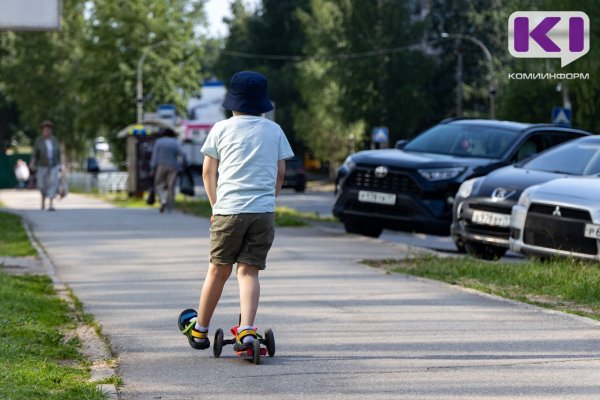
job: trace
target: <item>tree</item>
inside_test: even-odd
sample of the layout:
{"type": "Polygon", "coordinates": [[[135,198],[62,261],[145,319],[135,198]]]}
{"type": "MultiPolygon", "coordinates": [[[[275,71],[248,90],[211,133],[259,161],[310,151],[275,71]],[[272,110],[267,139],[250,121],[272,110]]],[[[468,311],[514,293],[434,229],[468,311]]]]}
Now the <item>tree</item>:
{"type": "MultiPolygon", "coordinates": [[[[563,106],[562,94],[568,90],[573,111],[573,125],[594,132],[600,132],[600,84],[598,79],[594,79],[600,72],[600,62],[594,55],[600,51],[600,27],[592,22],[590,36],[590,50],[588,54],[565,67],[561,68],[559,59],[520,60],[512,59],[506,64],[505,69],[511,72],[545,72],[566,73],[570,72],[589,73],[591,79],[574,81],[542,80],[520,80],[507,82],[501,104],[500,114],[502,118],[528,122],[550,122],[551,110],[553,106],[563,106]],[[556,92],[560,86],[563,93],[556,92]]],[[[587,14],[591,21],[599,20],[600,16],[600,4],[596,2],[578,2],[574,0],[551,0],[544,4],[544,9],[562,11],[581,10],[587,14]]],[[[529,9],[535,10],[535,1],[529,9]]],[[[521,5],[528,2],[520,1],[521,5]]]]}
{"type": "Polygon", "coordinates": [[[435,47],[439,52],[437,67],[433,78],[436,97],[441,100],[437,102],[436,114],[442,117],[456,116],[458,109],[456,102],[457,96],[456,74],[458,53],[462,53],[462,83],[460,87],[462,94],[462,114],[469,117],[490,118],[489,85],[490,79],[494,79],[498,98],[502,98],[502,88],[506,81],[506,66],[512,59],[506,48],[507,38],[507,23],[509,15],[516,10],[529,8],[531,0],[460,0],[454,1],[434,0],[431,4],[430,14],[427,18],[427,28],[429,40],[436,41],[435,47]],[[481,48],[472,41],[467,39],[458,40],[451,35],[469,35],[482,42],[489,50],[493,58],[493,76],[490,75],[489,63],[481,48]],[[446,41],[442,37],[442,33],[447,33],[451,36],[446,41]]]}
{"type": "Polygon", "coordinates": [[[61,31],[45,33],[40,32],[8,33],[1,36],[4,50],[8,52],[1,70],[6,91],[21,109],[22,121],[36,128],[42,119],[53,119],[57,128],[57,134],[70,149],[81,152],[89,140],[99,135],[105,135],[112,139],[118,160],[123,160],[124,141],[116,141],[114,135],[118,130],[135,121],[135,90],[137,61],[145,50],[149,52],[143,71],[146,109],[154,109],[159,103],[174,103],[183,113],[188,95],[197,88],[201,78],[202,37],[195,32],[204,23],[203,0],[157,0],[150,2],[139,0],[64,0],[63,5],[63,22],[61,31]],[[151,45],[160,42],[165,45],[148,50],[151,45]]]}
{"type": "Polygon", "coordinates": [[[560,70],[560,72],[574,72],[589,73],[591,79],[568,82],[562,82],[563,85],[568,85],[571,93],[571,99],[573,103],[573,124],[579,127],[596,133],[600,133],[600,81],[597,76],[600,75],[600,61],[597,56],[600,52],[600,27],[597,22],[600,20],[600,2],[583,2],[572,0],[553,0],[554,9],[567,11],[576,10],[584,11],[588,16],[590,20],[590,49],[589,53],[571,64],[560,70]]]}
{"type": "Polygon", "coordinates": [[[299,84],[297,66],[292,60],[270,60],[259,56],[249,57],[234,56],[231,52],[241,52],[262,55],[276,54],[281,55],[299,55],[303,49],[304,39],[304,33],[297,15],[297,10],[306,10],[308,6],[308,0],[263,0],[260,6],[252,14],[245,8],[241,0],[236,0],[231,5],[232,17],[226,21],[229,28],[229,35],[225,42],[224,51],[218,60],[216,74],[227,83],[231,76],[236,72],[243,70],[253,70],[264,74],[269,80],[269,92],[271,100],[275,103],[275,119],[283,128],[297,153],[302,144],[296,137],[293,119],[294,108],[299,98],[299,84]]]}
{"type": "MultiPolygon", "coordinates": [[[[15,101],[6,94],[6,88],[3,82],[0,82],[0,155],[5,153],[12,145],[17,140],[29,142],[30,141],[23,130],[27,129],[21,124],[18,107],[15,101]]],[[[0,36],[0,60],[5,60],[11,51],[14,35],[5,34],[0,36]]],[[[0,65],[0,76],[3,70],[1,63],[0,65]]],[[[18,143],[22,145],[29,143],[18,143]]]]}
{"type": "Polygon", "coordinates": [[[354,143],[358,149],[368,142],[367,135],[375,126],[388,126],[392,143],[397,139],[410,137],[431,122],[431,104],[434,99],[429,94],[428,87],[433,65],[430,57],[423,53],[420,45],[423,36],[422,23],[412,20],[405,1],[381,0],[375,3],[356,0],[334,0],[320,1],[312,0],[308,12],[299,12],[307,38],[303,52],[312,58],[299,64],[302,101],[294,124],[313,152],[325,157],[333,171],[348,153],[354,143]]]}
{"type": "Polygon", "coordinates": [[[7,54],[1,72],[6,92],[17,103],[22,122],[35,129],[43,119],[52,119],[55,123],[57,135],[71,150],[83,146],[84,138],[80,136],[76,128],[76,121],[81,104],[79,95],[76,90],[79,73],[78,64],[81,59],[81,48],[79,42],[84,30],[83,12],[85,0],[64,0],[63,29],[59,32],[42,33],[38,32],[4,33],[7,54]]]}
{"type": "Polygon", "coordinates": [[[154,110],[161,103],[173,103],[183,114],[186,99],[196,90],[201,80],[200,73],[202,50],[200,44],[201,38],[195,33],[196,27],[204,23],[203,0],[157,0],[150,2],[139,0],[122,1],[116,0],[95,0],[90,11],[87,34],[83,47],[85,57],[81,66],[83,71],[79,89],[84,95],[86,103],[82,109],[80,128],[92,132],[105,134],[112,141],[118,160],[123,158],[125,144],[115,138],[117,131],[136,120],[136,81],[137,63],[143,52],[147,50],[147,57],[143,66],[144,98],[145,110],[154,110]],[[164,43],[153,47],[156,43],[164,43]]]}

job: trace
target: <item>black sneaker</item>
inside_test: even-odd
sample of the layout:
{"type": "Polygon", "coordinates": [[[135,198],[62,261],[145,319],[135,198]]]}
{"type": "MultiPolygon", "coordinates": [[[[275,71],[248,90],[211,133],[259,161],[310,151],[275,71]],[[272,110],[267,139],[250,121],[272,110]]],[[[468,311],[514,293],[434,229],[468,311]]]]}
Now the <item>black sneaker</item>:
{"type": "Polygon", "coordinates": [[[183,334],[187,336],[189,344],[193,348],[197,350],[202,350],[206,349],[210,347],[210,341],[208,337],[208,332],[202,332],[198,331],[195,327],[197,312],[192,309],[186,309],[180,313],[178,320],[178,326],[180,330],[183,334]],[[204,339],[204,341],[198,342],[193,338],[204,339]]]}

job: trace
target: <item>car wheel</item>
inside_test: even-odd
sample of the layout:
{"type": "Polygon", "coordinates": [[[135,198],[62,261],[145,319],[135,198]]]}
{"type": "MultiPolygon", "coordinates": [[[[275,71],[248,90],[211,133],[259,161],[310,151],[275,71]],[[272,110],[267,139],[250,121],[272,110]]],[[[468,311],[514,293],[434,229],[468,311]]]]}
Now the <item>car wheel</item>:
{"type": "Polygon", "coordinates": [[[305,182],[300,184],[295,187],[295,192],[305,192],[306,186],[305,182]]]}
{"type": "Polygon", "coordinates": [[[344,226],[347,233],[364,235],[370,237],[377,238],[382,234],[383,228],[377,226],[369,225],[363,222],[355,220],[351,220],[353,221],[348,221],[344,222],[344,226]]]}
{"type": "Polygon", "coordinates": [[[465,241],[464,245],[468,254],[476,258],[487,260],[497,260],[503,256],[507,252],[506,248],[470,241],[465,241]]]}
{"type": "Polygon", "coordinates": [[[462,239],[457,239],[453,241],[457,249],[457,252],[461,254],[465,254],[467,251],[465,247],[464,242],[462,239]]]}
{"type": "Polygon", "coordinates": [[[381,234],[383,230],[383,228],[375,226],[371,226],[367,225],[361,228],[362,234],[369,237],[378,238],[381,234]]]}
{"type": "Polygon", "coordinates": [[[360,225],[356,222],[358,221],[345,221],[344,223],[344,227],[346,232],[352,234],[360,234],[360,225]]]}

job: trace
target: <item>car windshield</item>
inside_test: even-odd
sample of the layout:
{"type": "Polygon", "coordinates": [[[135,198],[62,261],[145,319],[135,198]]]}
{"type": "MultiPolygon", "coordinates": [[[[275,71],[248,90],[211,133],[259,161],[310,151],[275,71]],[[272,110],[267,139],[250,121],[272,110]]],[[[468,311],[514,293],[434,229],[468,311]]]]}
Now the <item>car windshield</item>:
{"type": "Polygon", "coordinates": [[[442,124],[434,127],[426,131],[409,142],[404,148],[404,150],[411,151],[444,154],[463,157],[469,157],[499,159],[508,149],[514,142],[519,135],[519,131],[493,127],[457,124],[442,124]]]}
{"type": "Polygon", "coordinates": [[[554,148],[523,164],[522,167],[529,169],[552,172],[576,175],[590,175],[600,173],[600,142],[596,141],[592,142],[588,140],[578,140],[576,141],[567,143],[558,147],[554,148]]]}

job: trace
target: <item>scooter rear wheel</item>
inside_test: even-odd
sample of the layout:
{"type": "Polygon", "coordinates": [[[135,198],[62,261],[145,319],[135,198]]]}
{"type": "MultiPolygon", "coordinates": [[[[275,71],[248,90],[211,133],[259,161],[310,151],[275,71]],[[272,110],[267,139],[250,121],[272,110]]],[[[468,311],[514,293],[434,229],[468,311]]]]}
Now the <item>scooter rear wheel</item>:
{"type": "Polygon", "coordinates": [[[257,338],[253,343],[253,362],[255,365],[259,365],[260,363],[261,354],[260,347],[260,342],[257,338]]]}
{"type": "Polygon", "coordinates": [[[213,348],[213,354],[215,358],[219,358],[221,354],[223,346],[223,341],[224,335],[223,331],[220,327],[215,333],[213,348]]]}
{"type": "Polygon", "coordinates": [[[265,344],[269,357],[273,357],[275,354],[276,347],[275,346],[275,340],[273,331],[270,328],[265,330],[265,344]]]}

